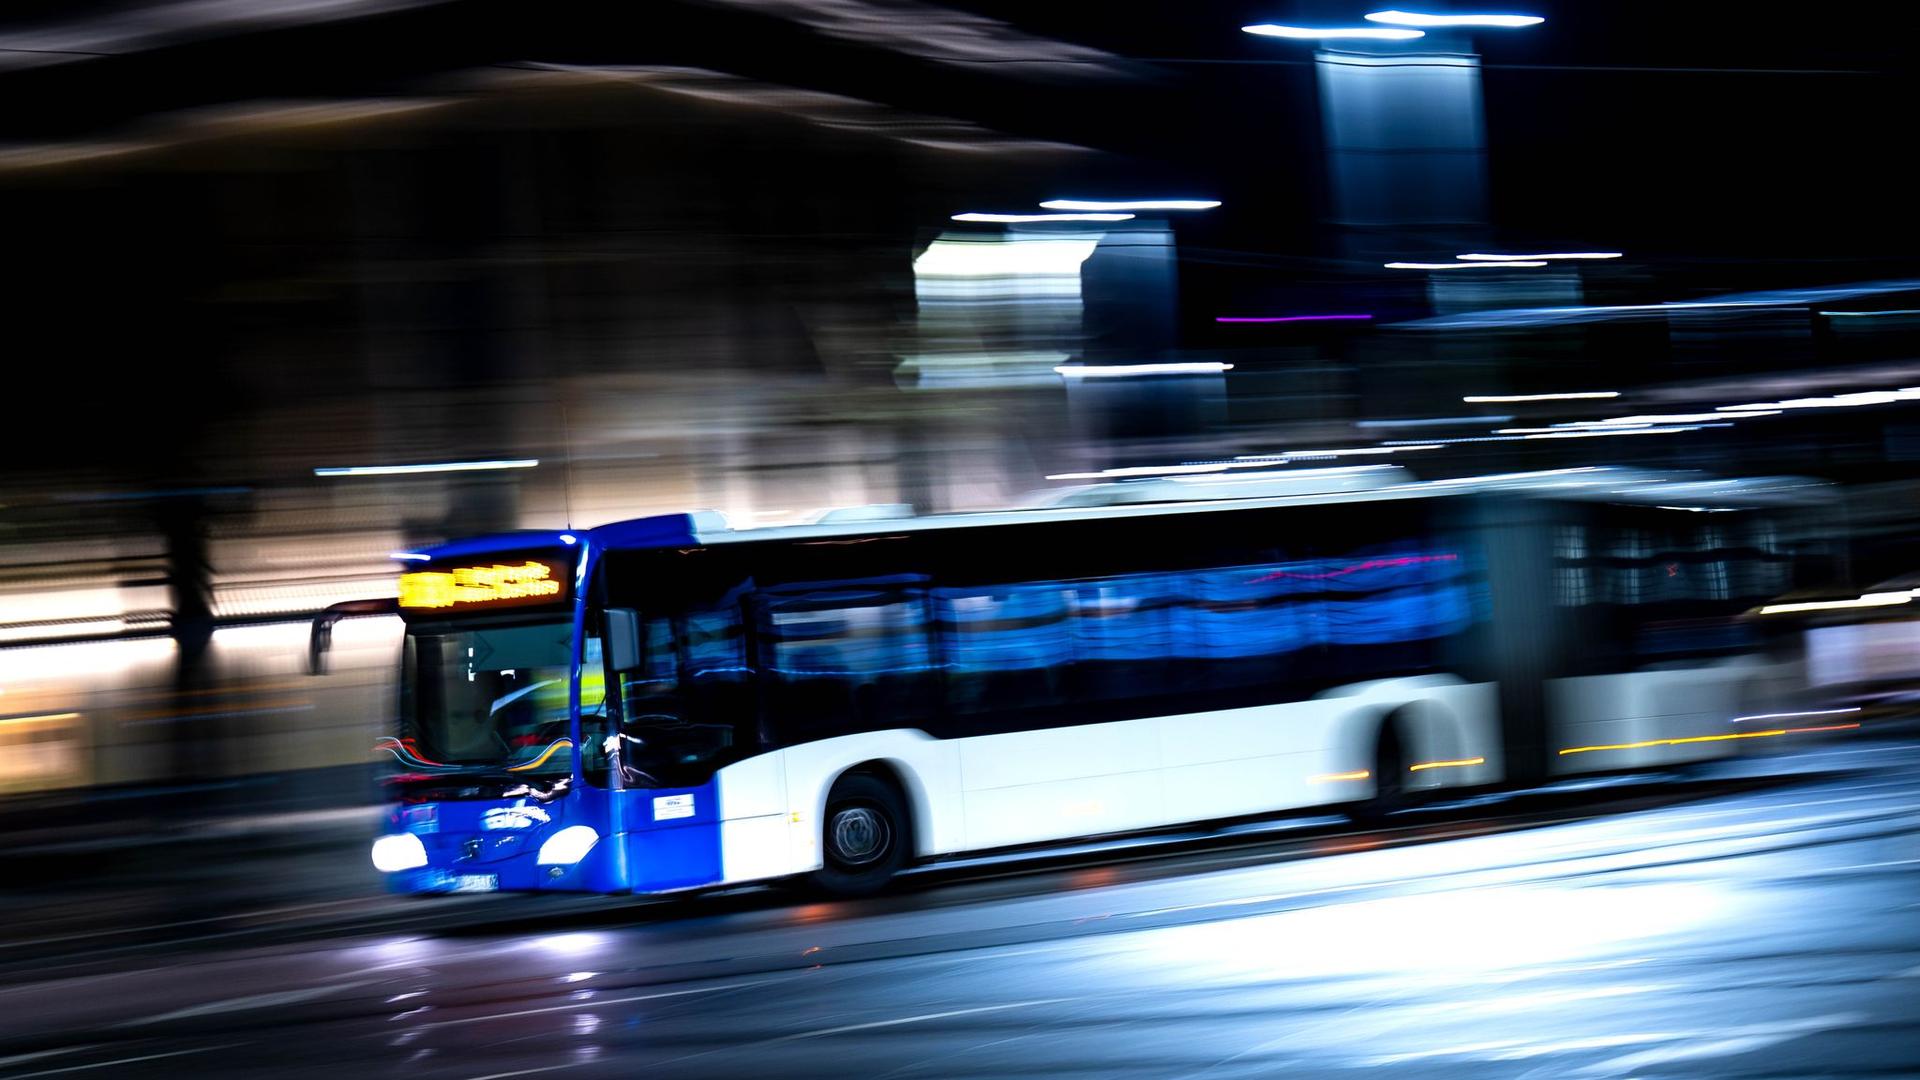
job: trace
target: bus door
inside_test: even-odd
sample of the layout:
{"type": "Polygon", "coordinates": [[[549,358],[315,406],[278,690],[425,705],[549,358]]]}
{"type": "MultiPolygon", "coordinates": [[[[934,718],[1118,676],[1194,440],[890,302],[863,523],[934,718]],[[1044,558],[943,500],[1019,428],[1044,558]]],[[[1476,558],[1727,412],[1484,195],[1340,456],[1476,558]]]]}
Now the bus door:
{"type": "Polygon", "coordinates": [[[722,878],[720,811],[715,766],[733,745],[732,726],[697,723],[699,689],[688,685],[682,634],[685,618],[646,615],[634,609],[611,609],[606,613],[608,634],[604,715],[589,718],[585,710],[586,689],[583,684],[583,731],[604,774],[626,850],[629,881],[637,893],[717,884],[722,878]]]}

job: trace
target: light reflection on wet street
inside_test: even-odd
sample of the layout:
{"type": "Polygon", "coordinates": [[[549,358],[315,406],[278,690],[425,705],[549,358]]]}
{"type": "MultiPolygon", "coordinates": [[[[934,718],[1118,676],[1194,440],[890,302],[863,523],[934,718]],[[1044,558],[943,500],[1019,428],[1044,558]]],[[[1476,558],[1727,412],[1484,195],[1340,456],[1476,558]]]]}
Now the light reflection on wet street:
{"type": "Polygon", "coordinates": [[[1222,1077],[1372,1073],[1474,1077],[1777,1076],[1920,1070],[1920,757],[1905,746],[1856,743],[1815,756],[1821,772],[1648,809],[1519,828],[1419,827],[1420,843],[1397,830],[1372,849],[1332,836],[1259,859],[1259,844],[1206,848],[1093,866],[1050,865],[949,875],[891,897],[853,903],[805,903],[776,895],[552,913],[550,926],[482,922],[450,933],[381,933],[388,911],[431,917],[433,900],[380,908],[350,935],[216,948],[71,952],[58,968],[16,962],[0,988],[5,1076],[98,1075],[511,1077],[541,1073],[904,1077],[1110,1075],[1222,1077]]]}

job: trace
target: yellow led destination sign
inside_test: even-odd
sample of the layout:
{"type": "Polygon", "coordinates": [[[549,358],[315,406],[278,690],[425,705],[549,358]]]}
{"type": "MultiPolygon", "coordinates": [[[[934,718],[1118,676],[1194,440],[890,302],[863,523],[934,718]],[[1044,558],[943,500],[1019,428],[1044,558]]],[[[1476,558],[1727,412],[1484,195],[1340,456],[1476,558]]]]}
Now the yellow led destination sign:
{"type": "Polygon", "coordinates": [[[399,589],[399,606],[408,609],[462,609],[544,603],[559,600],[563,592],[561,573],[556,565],[538,560],[528,559],[511,565],[501,564],[461,567],[443,571],[422,571],[401,574],[399,589]]]}

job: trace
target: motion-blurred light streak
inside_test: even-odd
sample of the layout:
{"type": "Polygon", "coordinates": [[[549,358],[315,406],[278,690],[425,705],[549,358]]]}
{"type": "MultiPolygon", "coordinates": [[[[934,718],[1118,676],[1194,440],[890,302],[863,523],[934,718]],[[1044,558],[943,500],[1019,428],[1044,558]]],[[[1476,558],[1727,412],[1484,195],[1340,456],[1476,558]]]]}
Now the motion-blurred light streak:
{"type": "Polygon", "coordinates": [[[1381,27],[1344,27],[1312,28],[1270,23],[1242,26],[1242,31],[1248,34],[1294,40],[1413,40],[1424,36],[1424,31],[1409,29],[1381,27]]]}
{"type": "Polygon", "coordinates": [[[1169,476],[1224,472],[1232,466],[1225,463],[1211,463],[1207,464],[1155,466],[1119,467],[1092,472],[1049,474],[1044,479],[1051,480],[1082,480],[1117,479],[1133,477],[1169,476]]]}
{"type": "Polygon", "coordinates": [[[1545,17],[1521,14],[1474,13],[1449,14],[1422,13],[1391,9],[1364,14],[1363,18],[1367,21],[1396,26],[1434,28],[1465,27],[1492,28],[1522,28],[1543,24],[1545,17]]]}
{"type": "Polygon", "coordinates": [[[1755,408],[1734,413],[1719,411],[1708,413],[1644,414],[1608,418],[1594,421],[1571,421],[1552,425],[1556,428],[1567,429],[1612,428],[1639,426],[1702,423],[1749,417],[1776,415],[1782,410],[1776,409],[1755,408]]]}
{"type": "Polygon", "coordinates": [[[1071,213],[1025,214],[969,212],[952,215],[951,220],[962,222],[1001,223],[1076,222],[1120,222],[1134,219],[1136,215],[1129,213],[1071,213]]]}
{"type": "Polygon", "coordinates": [[[1217,323],[1240,324],[1271,324],[1304,322],[1369,321],[1375,317],[1370,314],[1320,314],[1316,315],[1273,316],[1218,316],[1213,320],[1217,323]]]}
{"type": "Polygon", "coordinates": [[[1217,200],[1164,199],[1123,200],[1052,199],[1044,201],[1039,204],[1044,210],[1115,211],[1167,210],[1196,211],[1216,208],[1223,204],[1217,200]]]}
{"type": "Polygon", "coordinates": [[[941,239],[933,241],[912,264],[917,277],[975,278],[980,277],[1077,276],[1081,266],[1092,254],[1099,240],[1091,238],[1022,238],[970,241],[941,239]]]}
{"type": "Polygon", "coordinates": [[[1860,705],[1841,708],[1790,712],[1768,713],[1734,717],[1730,722],[1739,723],[1751,721],[1789,719],[1850,714],[1861,712],[1860,705]]]}
{"type": "Polygon", "coordinates": [[[1014,74],[1034,74],[1111,77],[1122,75],[1127,68],[1120,56],[1096,48],[1037,35],[1000,20],[950,7],[908,0],[712,0],[722,5],[790,21],[829,37],[945,64],[970,65],[984,63],[1009,66],[1014,74]]]}
{"type": "Polygon", "coordinates": [[[8,717],[0,719],[0,727],[22,727],[39,724],[59,723],[78,719],[80,714],[76,712],[61,712],[8,717]]]}
{"type": "Polygon", "coordinates": [[[1521,254],[1470,253],[1456,255],[1456,259],[1465,261],[1512,262],[1551,260],[1607,260],[1624,257],[1622,252],[1559,252],[1555,253],[1521,254]]]}
{"type": "Polygon", "coordinates": [[[1758,609],[1758,614],[1766,615],[1895,606],[1911,602],[1920,590],[1869,593],[1853,598],[1815,601],[1801,601],[1764,605],[1758,609]]]}
{"type": "Polygon", "coordinates": [[[1605,425],[1597,428],[1561,429],[1499,429],[1508,432],[1529,431],[1525,434],[1497,434],[1482,436],[1439,438],[1421,441],[1409,440],[1404,441],[1388,440],[1384,445],[1395,446],[1423,445],[1427,442],[1440,445],[1448,445],[1537,440],[1550,440],[1681,433],[1716,427],[1731,427],[1731,423],[1695,424],[1676,426],[1623,426],[1605,425]]]}
{"type": "Polygon", "coordinates": [[[401,475],[501,470],[534,468],[540,464],[539,459],[500,459],[490,460],[417,464],[331,467],[316,467],[313,471],[316,476],[337,477],[356,476],[401,475]]]}
{"type": "Polygon", "coordinates": [[[1610,399],[1620,397],[1620,391],[1588,391],[1586,392],[1571,392],[1503,395],[1470,395],[1462,397],[1463,403],[1518,403],[1565,400],[1610,399]]]}
{"type": "Polygon", "coordinates": [[[195,41],[286,27],[358,19],[429,5],[430,0],[254,0],[242,5],[209,0],[179,0],[171,3],[148,4],[61,22],[39,23],[0,35],[0,70],[80,62],[99,57],[133,53],[195,41]]]}
{"type": "Polygon", "coordinates": [[[1441,448],[1442,444],[1438,442],[1427,443],[1410,442],[1378,447],[1322,448],[1291,450],[1272,455],[1243,455],[1236,457],[1235,462],[1245,462],[1251,465],[1268,464],[1298,458],[1313,458],[1363,456],[1436,449],[1441,448]]]}
{"type": "Polygon", "coordinates": [[[1857,729],[1862,725],[1856,723],[1795,728],[1783,728],[1764,731],[1742,732],[1712,735],[1650,740],[1630,743],[1597,745],[1564,748],[1557,751],[1560,756],[1601,751],[1621,751],[1663,746],[1670,746],[1783,736],[1788,734],[1824,732],[1857,729]]]}
{"type": "Polygon", "coordinates": [[[1438,271],[1450,270],[1473,269],[1531,268],[1549,266],[1548,262],[1537,260],[1520,260],[1516,261],[1486,262],[1461,262],[1451,263],[1396,261],[1382,264],[1384,268],[1438,271]]]}
{"type": "Polygon", "coordinates": [[[1779,401],[1742,404],[1716,407],[1718,412],[1739,415],[1757,415],[1786,410],[1860,407],[1920,400],[1920,388],[1909,387],[1891,391],[1865,391],[1826,396],[1789,399],[1779,401]]]}
{"type": "Polygon", "coordinates": [[[1827,287],[1772,290],[1723,295],[1712,299],[1644,304],[1505,308],[1464,312],[1408,321],[1399,325],[1418,329],[1447,330],[1559,325],[1698,310],[1731,310],[1776,307],[1807,307],[1831,301],[1886,294],[1920,291],[1920,279],[1892,279],[1827,287]]]}
{"type": "Polygon", "coordinates": [[[1052,370],[1065,378],[1123,378],[1147,376],[1205,374],[1219,374],[1234,369],[1234,364],[1221,362],[1170,362],[1114,365],[1059,365],[1052,370]]]}
{"type": "Polygon", "coordinates": [[[1419,772],[1436,769],[1468,767],[1484,764],[1486,759],[1481,757],[1441,760],[1419,763],[1409,766],[1409,772],[1419,772]]]}
{"type": "Polygon", "coordinates": [[[1354,422],[1354,426],[1361,429],[1439,426],[1456,426],[1476,424],[1508,422],[1515,418],[1510,415],[1477,415],[1465,416],[1360,420],[1354,422]]]}
{"type": "MultiPolygon", "coordinates": [[[[1442,448],[1438,442],[1428,444],[1414,443],[1390,446],[1290,450],[1270,455],[1242,455],[1230,461],[1181,463],[1177,465],[1116,467],[1098,471],[1052,474],[1045,476],[1049,480],[1104,480],[1145,477],[1214,474],[1240,469],[1258,470],[1295,461],[1308,461],[1355,456],[1371,456],[1442,448]]],[[[1274,480],[1311,474],[1344,473],[1351,470],[1278,470],[1271,475],[1274,480]]],[[[1264,478],[1249,475],[1231,477],[1235,482],[1264,478]]],[[[1393,466],[1359,466],[1363,469],[1395,468],[1393,466]]]]}

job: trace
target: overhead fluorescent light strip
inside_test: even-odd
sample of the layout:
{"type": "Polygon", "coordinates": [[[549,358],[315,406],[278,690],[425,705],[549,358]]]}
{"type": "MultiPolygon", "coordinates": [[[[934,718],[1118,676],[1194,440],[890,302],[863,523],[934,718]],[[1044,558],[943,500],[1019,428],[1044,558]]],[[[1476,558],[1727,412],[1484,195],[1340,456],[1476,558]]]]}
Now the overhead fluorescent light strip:
{"type": "Polygon", "coordinates": [[[952,215],[951,220],[962,222],[1001,223],[1068,222],[1120,222],[1134,219],[1135,215],[1131,213],[1063,213],[1041,214],[1015,214],[970,212],[952,215]]]}
{"type": "Polygon", "coordinates": [[[1461,400],[1465,403],[1520,403],[1565,400],[1610,399],[1619,397],[1621,392],[1611,391],[1595,391],[1593,392],[1574,392],[1506,395],[1474,395],[1464,396],[1461,400]]]}
{"type": "Polygon", "coordinates": [[[1099,200],[1055,199],[1044,201],[1039,204],[1043,209],[1071,211],[1113,211],[1172,210],[1195,211],[1216,208],[1222,204],[1217,200],[1187,200],[1173,199],[1123,200],[1119,201],[1099,200]]]}
{"type": "Polygon", "coordinates": [[[1396,26],[1434,28],[1462,27],[1519,28],[1543,24],[1544,17],[1520,14],[1469,13],[1457,14],[1439,14],[1412,12],[1391,9],[1367,13],[1363,17],[1366,21],[1396,26]]]}
{"type": "Polygon", "coordinates": [[[538,467],[539,459],[504,459],[496,460],[397,465],[383,465],[340,467],[316,467],[313,471],[316,476],[332,477],[353,476],[402,475],[518,469],[538,467]]]}
{"type": "Polygon", "coordinates": [[[1458,260],[1482,262],[1511,262],[1554,260],[1608,260],[1624,257],[1622,252],[1557,252],[1553,253],[1520,254],[1466,253],[1455,256],[1458,260]]]}
{"type": "Polygon", "coordinates": [[[1423,37],[1425,32],[1418,30],[1383,27],[1342,27],[1320,28],[1301,27],[1281,24],[1254,24],[1241,27],[1242,31],[1249,34],[1295,40],[1409,40],[1423,37]]]}
{"type": "Polygon", "coordinates": [[[1389,269],[1448,270],[1473,269],[1529,268],[1548,266],[1548,262],[1536,260],[1518,260],[1514,261],[1437,263],[1427,262],[1390,262],[1382,265],[1389,269]]]}
{"type": "Polygon", "coordinates": [[[1066,378],[1115,378],[1160,375],[1217,374],[1230,370],[1235,366],[1231,363],[1211,362],[1185,362],[1181,363],[1151,363],[1124,365],[1059,365],[1052,370],[1066,378]]]}

